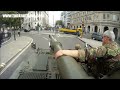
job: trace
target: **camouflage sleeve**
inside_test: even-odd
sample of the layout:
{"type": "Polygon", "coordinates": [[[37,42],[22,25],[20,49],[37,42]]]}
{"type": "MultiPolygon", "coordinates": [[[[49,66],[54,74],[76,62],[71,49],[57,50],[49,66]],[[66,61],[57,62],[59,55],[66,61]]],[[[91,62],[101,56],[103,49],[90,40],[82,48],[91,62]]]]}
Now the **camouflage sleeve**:
{"type": "Polygon", "coordinates": [[[92,58],[102,57],[106,54],[107,50],[104,46],[100,46],[100,47],[88,49],[90,50],[87,51],[88,55],[87,53],[87,58],[94,59],[92,58]]]}
{"type": "Polygon", "coordinates": [[[78,57],[80,60],[81,61],[85,61],[85,50],[82,49],[78,49],[78,57]]]}
{"type": "Polygon", "coordinates": [[[97,48],[91,48],[87,50],[87,51],[82,49],[78,50],[78,54],[80,61],[85,61],[85,57],[89,58],[90,60],[98,57],[104,57],[102,56],[106,55],[107,49],[103,46],[101,46],[97,48]],[[87,53],[87,54],[86,55],[86,53],[87,53]]]}

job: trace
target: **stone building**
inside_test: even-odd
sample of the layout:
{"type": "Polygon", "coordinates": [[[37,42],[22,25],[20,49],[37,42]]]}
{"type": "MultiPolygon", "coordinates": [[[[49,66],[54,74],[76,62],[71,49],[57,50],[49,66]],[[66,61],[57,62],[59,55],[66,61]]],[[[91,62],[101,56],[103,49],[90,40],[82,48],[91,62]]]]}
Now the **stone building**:
{"type": "Polygon", "coordinates": [[[71,11],[70,14],[70,20],[71,18],[70,23],[70,27],[71,29],[75,29],[80,27],[84,28],[82,29],[85,30],[86,33],[89,33],[98,32],[102,34],[104,32],[109,29],[109,30],[113,30],[114,34],[115,32],[115,37],[117,40],[119,36],[120,38],[120,11],[71,11]]]}
{"type": "Polygon", "coordinates": [[[66,28],[70,28],[70,11],[63,11],[61,14],[61,19],[63,23],[66,28]]]}
{"type": "Polygon", "coordinates": [[[22,23],[21,27],[25,29],[36,29],[37,26],[41,26],[39,27],[44,28],[48,26],[49,22],[49,16],[47,11],[28,11],[28,15],[27,13],[28,16],[24,17],[23,23],[22,23]]]}

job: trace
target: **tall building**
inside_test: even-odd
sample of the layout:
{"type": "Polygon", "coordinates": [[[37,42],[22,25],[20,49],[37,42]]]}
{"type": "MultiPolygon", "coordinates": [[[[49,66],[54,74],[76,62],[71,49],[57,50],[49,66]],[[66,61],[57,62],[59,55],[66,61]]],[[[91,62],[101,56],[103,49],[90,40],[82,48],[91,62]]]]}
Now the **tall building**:
{"type": "Polygon", "coordinates": [[[63,11],[61,14],[61,19],[63,23],[66,28],[70,28],[70,11],[63,11]]]}
{"type": "Polygon", "coordinates": [[[86,31],[85,32],[89,33],[98,32],[102,34],[104,32],[109,29],[109,30],[113,30],[114,34],[115,32],[115,37],[117,40],[119,35],[120,37],[120,11],[71,11],[70,14],[70,19],[71,17],[70,23],[70,27],[71,29],[75,29],[80,27],[84,28],[82,29],[86,31]]]}
{"type": "Polygon", "coordinates": [[[64,25],[65,25],[65,14],[64,10],[61,14],[61,19],[64,25]]]}
{"type": "Polygon", "coordinates": [[[41,26],[39,27],[44,28],[48,26],[49,22],[49,16],[47,11],[28,11],[26,18],[25,16],[23,22],[21,26],[22,28],[27,29],[36,29],[37,26],[41,26]]]}

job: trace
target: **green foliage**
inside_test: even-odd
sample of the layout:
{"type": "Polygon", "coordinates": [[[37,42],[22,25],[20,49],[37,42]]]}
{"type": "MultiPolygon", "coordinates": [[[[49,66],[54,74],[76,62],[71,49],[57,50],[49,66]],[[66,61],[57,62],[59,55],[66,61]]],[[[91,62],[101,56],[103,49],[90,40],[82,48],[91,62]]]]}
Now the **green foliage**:
{"type": "Polygon", "coordinates": [[[27,11],[17,11],[18,13],[23,14],[27,14],[29,12],[27,11]]]}
{"type": "MultiPolygon", "coordinates": [[[[18,11],[0,11],[0,15],[1,17],[0,17],[0,26],[2,26],[4,23],[6,27],[11,27],[12,25],[13,27],[18,27],[19,26],[20,27],[21,26],[21,20],[22,18],[11,18],[12,17],[8,18],[8,17],[4,18],[2,17],[2,14],[19,14],[19,13],[23,13],[22,11],[21,12],[18,12],[18,11]]],[[[25,13],[25,12],[24,13],[25,13]]]]}
{"type": "Polygon", "coordinates": [[[57,20],[55,24],[56,25],[63,25],[63,24],[62,20],[57,20]]]}

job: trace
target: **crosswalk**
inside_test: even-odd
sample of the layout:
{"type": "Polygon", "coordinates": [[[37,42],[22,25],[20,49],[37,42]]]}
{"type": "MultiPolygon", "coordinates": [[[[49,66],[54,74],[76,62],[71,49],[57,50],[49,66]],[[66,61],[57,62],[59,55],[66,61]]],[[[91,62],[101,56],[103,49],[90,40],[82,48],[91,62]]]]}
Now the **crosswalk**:
{"type": "Polygon", "coordinates": [[[68,37],[73,38],[77,36],[73,35],[70,35],[57,33],[58,34],[52,33],[43,33],[41,34],[48,35],[56,35],[58,37],[68,37]]]}
{"type": "Polygon", "coordinates": [[[43,35],[55,35],[55,33],[40,33],[43,35]]]}
{"type": "Polygon", "coordinates": [[[77,37],[77,36],[69,34],[58,33],[46,32],[32,32],[31,30],[30,34],[43,35],[56,35],[58,37],[66,37],[73,38],[77,37]]]}

